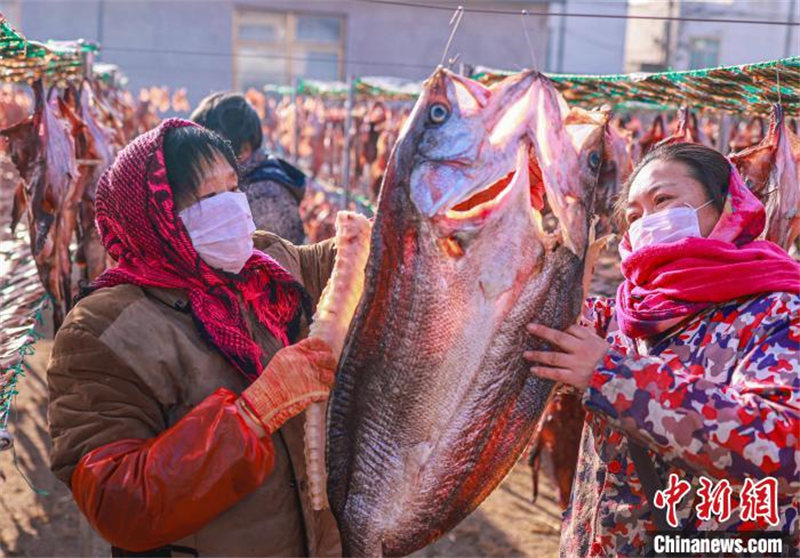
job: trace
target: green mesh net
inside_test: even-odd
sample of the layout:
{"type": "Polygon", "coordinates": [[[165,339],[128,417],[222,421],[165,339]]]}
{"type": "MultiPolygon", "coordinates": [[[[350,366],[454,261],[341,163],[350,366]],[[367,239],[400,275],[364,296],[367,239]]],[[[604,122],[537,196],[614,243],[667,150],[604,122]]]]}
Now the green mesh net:
{"type": "Polygon", "coordinates": [[[44,77],[54,80],[65,80],[83,77],[87,54],[98,52],[98,45],[81,40],[73,41],[50,41],[45,44],[28,40],[11,26],[0,13],[0,81],[16,83],[28,83],[44,77]]]}
{"type": "MultiPolygon", "coordinates": [[[[770,115],[772,104],[781,102],[787,115],[800,115],[800,56],[782,59],[743,65],[684,71],[609,75],[545,74],[553,81],[569,103],[587,107],[609,105],[615,108],[667,110],[685,106],[720,110],[751,115],[770,115]]],[[[359,77],[353,84],[358,95],[414,99],[422,91],[422,83],[390,77],[359,77]]],[[[335,97],[346,97],[348,89],[347,83],[315,80],[298,80],[296,93],[300,94],[335,97]]],[[[490,84],[516,72],[477,66],[470,76],[483,83],[490,84]]],[[[292,88],[285,86],[266,86],[264,90],[280,87],[282,92],[290,95],[292,88]]]]}
{"type": "MultiPolygon", "coordinates": [[[[377,96],[401,99],[412,99],[418,96],[422,89],[422,82],[407,80],[401,78],[381,76],[366,76],[353,80],[354,92],[359,95],[368,96],[377,96]]],[[[296,93],[302,95],[309,95],[342,98],[347,96],[349,87],[347,83],[339,81],[327,81],[308,79],[299,79],[297,83],[296,93]]],[[[265,91],[282,86],[265,86],[265,91]]],[[[292,91],[289,86],[288,91],[292,91]]]]}
{"type": "MultiPolygon", "coordinates": [[[[776,60],[743,65],[684,71],[599,76],[592,75],[548,74],[569,103],[590,107],[606,104],[616,107],[632,105],[637,108],[650,108],[660,110],[685,106],[708,108],[751,115],[769,115],[773,104],[780,102],[786,114],[800,115],[800,56],[776,60]]],[[[485,83],[490,83],[515,72],[479,67],[473,73],[473,78],[485,83]]]]}

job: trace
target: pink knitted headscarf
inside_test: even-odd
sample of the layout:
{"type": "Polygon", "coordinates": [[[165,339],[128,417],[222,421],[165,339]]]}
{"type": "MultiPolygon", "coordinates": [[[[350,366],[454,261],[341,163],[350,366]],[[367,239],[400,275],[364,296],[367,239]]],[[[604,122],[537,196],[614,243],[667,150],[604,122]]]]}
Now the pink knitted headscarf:
{"type": "Polygon", "coordinates": [[[92,283],[90,290],[128,283],[144,287],[161,287],[186,290],[191,306],[190,310],[200,331],[226,358],[233,366],[250,379],[256,378],[263,368],[261,349],[251,336],[236,293],[254,313],[258,321],[285,345],[298,329],[302,309],[308,310],[308,298],[302,286],[273,259],[256,250],[239,274],[233,275],[211,268],[199,257],[176,210],[171,187],[168,183],[163,150],[164,135],[168,130],[196,124],[175,118],[164,121],[157,127],[139,136],[119,153],[114,163],[101,177],[96,192],[96,222],[103,244],[118,266],[105,272],[92,283]]]}

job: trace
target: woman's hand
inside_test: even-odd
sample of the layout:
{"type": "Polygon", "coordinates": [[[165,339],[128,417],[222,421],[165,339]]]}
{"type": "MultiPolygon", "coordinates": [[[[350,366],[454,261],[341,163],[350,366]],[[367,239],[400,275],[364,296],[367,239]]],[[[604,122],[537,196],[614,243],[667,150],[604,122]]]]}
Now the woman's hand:
{"type": "Polygon", "coordinates": [[[535,323],[531,323],[526,327],[530,333],[546,341],[559,350],[545,351],[527,351],[522,355],[525,359],[541,365],[531,367],[531,372],[537,376],[573,386],[581,390],[586,388],[596,367],[611,346],[606,341],[595,333],[593,329],[580,325],[572,325],[563,332],[535,323]]]}
{"type": "Polygon", "coordinates": [[[295,344],[282,348],[276,352],[261,375],[241,394],[240,411],[251,411],[263,427],[267,434],[273,434],[289,419],[304,411],[310,404],[327,399],[334,382],[337,360],[328,344],[317,337],[303,339],[295,344]]]}

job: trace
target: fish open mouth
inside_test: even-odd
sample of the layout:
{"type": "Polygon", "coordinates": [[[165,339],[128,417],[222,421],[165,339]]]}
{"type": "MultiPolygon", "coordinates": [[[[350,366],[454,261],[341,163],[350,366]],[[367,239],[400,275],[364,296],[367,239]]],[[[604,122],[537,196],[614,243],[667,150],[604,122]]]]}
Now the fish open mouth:
{"type": "Polygon", "coordinates": [[[481,220],[486,217],[501,205],[509,197],[509,193],[522,182],[528,179],[527,175],[528,165],[527,159],[528,151],[527,146],[522,145],[518,151],[515,161],[515,168],[497,180],[470,193],[466,199],[459,201],[444,212],[445,219],[456,221],[466,221],[481,220]]]}

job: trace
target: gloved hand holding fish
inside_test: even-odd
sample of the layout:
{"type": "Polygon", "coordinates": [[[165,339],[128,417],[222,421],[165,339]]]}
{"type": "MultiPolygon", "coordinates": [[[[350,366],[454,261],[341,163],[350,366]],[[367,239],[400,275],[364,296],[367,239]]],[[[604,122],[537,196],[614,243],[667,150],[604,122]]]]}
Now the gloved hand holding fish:
{"type": "Polygon", "coordinates": [[[574,323],[580,312],[585,259],[590,236],[589,223],[600,158],[575,148],[565,128],[566,104],[548,79],[533,70],[519,73],[488,87],[439,67],[428,80],[391,156],[374,223],[363,293],[349,329],[329,405],[327,450],[328,496],[340,528],[345,556],[406,555],[434,541],[472,512],[501,481],[523,452],[554,384],[531,375],[523,351],[548,348],[526,332],[529,321],[562,330],[574,323]],[[539,213],[545,196],[560,225],[556,232],[545,232],[539,213]]]}

